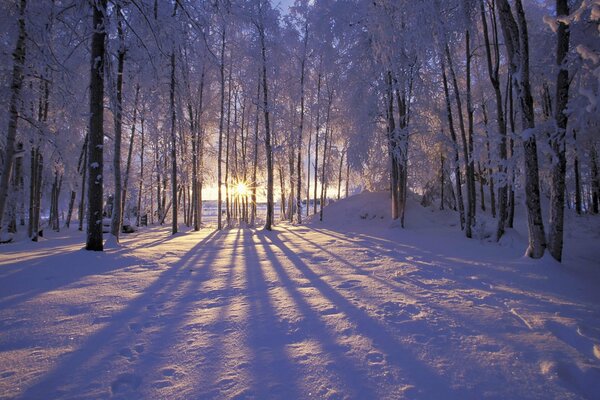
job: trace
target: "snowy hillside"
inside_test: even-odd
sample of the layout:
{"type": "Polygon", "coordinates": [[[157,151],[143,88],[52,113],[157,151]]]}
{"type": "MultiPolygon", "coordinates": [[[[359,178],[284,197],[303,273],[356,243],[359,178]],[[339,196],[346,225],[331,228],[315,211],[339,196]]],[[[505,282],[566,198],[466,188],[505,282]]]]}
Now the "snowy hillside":
{"type": "MultiPolygon", "coordinates": [[[[167,228],[153,227],[122,238],[122,247],[101,253],[82,251],[83,236],[75,231],[57,234],[41,242],[9,244],[0,248],[0,399],[34,399],[163,398],[174,399],[481,399],[596,399],[600,390],[600,303],[598,259],[590,259],[583,267],[568,260],[562,266],[548,257],[536,261],[522,257],[521,233],[515,233],[515,247],[500,246],[484,240],[466,240],[454,224],[454,213],[433,211],[410,201],[405,230],[390,223],[385,193],[364,193],[326,207],[325,222],[312,221],[306,226],[278,225],[274,232],[246,229],[187,231],[169,238],[167,228]]],[[[580,227],[569,222],[567,250],[576,244],[583,259],[595,249],[589,230],[598,228],[597,218],[580,227]]]]}

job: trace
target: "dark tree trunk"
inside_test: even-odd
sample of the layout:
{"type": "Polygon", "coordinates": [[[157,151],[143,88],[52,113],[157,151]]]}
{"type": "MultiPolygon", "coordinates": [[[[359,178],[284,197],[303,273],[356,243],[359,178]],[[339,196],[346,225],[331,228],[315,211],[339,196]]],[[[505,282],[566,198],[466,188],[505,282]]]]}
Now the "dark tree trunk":
{"type": "Polygon", "coordinates": [[[261,45],[262,65],[263,91],[263,100],[265,124],[265,144],[267,167],[267,211],[265,227],[266,230],[272,230],[274,211],[274,207],[273,198],[274,194],[273,175],[273,158],[271,142],[270,119],[268,95],[267,63],[266,54],[266,48],[264,26],[260,25],[258,30],[259,30],[260,41],[261,45]]]}
{"type": "Polygon", "coordinates": [[[104,47],[106,34],[105,30],[106,0],[98,0],[93,7],[93,28],[94,32],[92,37],[91,54],[90,93],[90,120],[88,154],[89,167],[87,229],[86,250],[103,251],[102,222],[103,200],[103,141],[104,133],[103,129],[104,101],[104,47]]]}
{"type": "Polygon", "coordinates": [[[19,114],[20,94],[24,78],[24,74],[23,70],[25,61],[26,49],[26,41],[25,16],[26,0],[21,0],[18,23],[19,27],[19,32],[13,56],[13,67],[11,87],[11,94],[9,106],[9,120],[5,145],[4,160],[4,164],[1,171],[0,184],[0,231],[2,228],[2,222],[9,192],[9,186],[15,152],[15,144],[19,114]]]}
{"type": "Polygon", "coordinates": [[[171,127],[171,163],[172,203],[173,210],[172,211],[172,234],[176,234],[178,231],[178,211],[177,192],[178,188],[177,181],[177,155],[176,121],[175,98],[175,54],[172,50],[171,57],[171,71],[170,94],[171,127]]]}
{"type": "Polygon", "coordinates": [[[556,159],[552,167],[552,182],[548,244],[548,249],[551,255],[558,261],[562,260],[564,222],[565,190],[566,160],[566,132],[568,117],[566,113],[569,95],[569,78],[568,67],[564,64],[569,48],[569,27],[559,19],[569,15],[569,9],[567,0],[556,0],[556,6],[558,21],[556,61],[559,68],[556,87],[556,111],[555,115],[556,129],[551,141],[551,146],[556,159]]]}

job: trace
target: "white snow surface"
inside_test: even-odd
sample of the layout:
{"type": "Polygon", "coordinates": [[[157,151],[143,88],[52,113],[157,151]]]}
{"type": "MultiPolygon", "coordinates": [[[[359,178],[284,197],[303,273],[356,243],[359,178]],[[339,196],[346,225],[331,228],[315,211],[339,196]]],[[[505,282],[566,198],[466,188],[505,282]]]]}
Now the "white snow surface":
{"type": "Polygon", "coordinates": [[[563,265],[547,257],[537,261],[521,257],[526,246],[523,230],[510,230],[500,245],[483,240],[465,239],[457,227],[456,213],[435,211],[409,201],[404,230],[389,220],[387,193],[364,193],[326,207],[324,223],[313,217],[305,226],[280,224],[271,232],[246,228],[217,231],[211,228],[169,236],[169,227],[152,227],[122,237],[121,244],[102,253],[83,251],[84,234],[73,230],[52,235],[38,243],[19,242],[0,246],[0,399],[310,399],[600,399],[600,218],[568,215],[563,265]]]}

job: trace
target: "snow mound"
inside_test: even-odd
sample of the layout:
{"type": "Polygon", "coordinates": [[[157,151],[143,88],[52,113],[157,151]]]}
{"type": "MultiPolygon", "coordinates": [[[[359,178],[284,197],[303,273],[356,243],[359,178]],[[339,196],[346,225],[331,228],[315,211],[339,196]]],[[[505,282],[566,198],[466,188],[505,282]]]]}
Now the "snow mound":
{"type": "Polygon", "coordinates": [[[330,203],[323,209],[323,221],[320,221],[319,213],[307,218],[307,224],[316,226],[324,224],[339,226],[352,226],[356,224],[365,225],[374,223],[387,225],[391,222],[390,192],[370,192],[366,191],[356,195],[330,203]]]}
{"type": "MultiPolygon", "coordinates": [[[[400,223],[391,219],[391,197],[390,192],[372,192],[367,191],[330,203],[323,209],[323,220],[321,222],[318,214],[309,217],[306,221],[307,225],[316,227],[326,225],[332,227],[350,229],[356,227],[397,227],[400,223]]],[[[444,227],[455,229],[459,222],[456,212],[449,210],[439,210],[433,206],[423,207],[420,203],[420,196],[411,192],[407,199],[405,214],[405,228],[416,229],[427,229],[444,227]]]]}

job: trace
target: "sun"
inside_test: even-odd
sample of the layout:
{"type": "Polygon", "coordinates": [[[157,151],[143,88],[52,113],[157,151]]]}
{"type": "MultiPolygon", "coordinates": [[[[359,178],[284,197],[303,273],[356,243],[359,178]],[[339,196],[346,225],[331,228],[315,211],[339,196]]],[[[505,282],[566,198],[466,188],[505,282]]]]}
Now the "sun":
{"type": "Polygon", "coordinates": [[[245,182],[241,181],[234,185],[234,191],[235,195],[242,197],[249,195],[250,191],[248,186],[245,182]]]}

